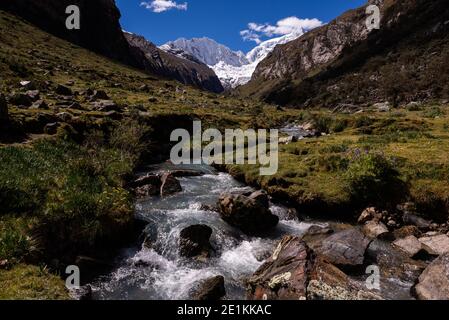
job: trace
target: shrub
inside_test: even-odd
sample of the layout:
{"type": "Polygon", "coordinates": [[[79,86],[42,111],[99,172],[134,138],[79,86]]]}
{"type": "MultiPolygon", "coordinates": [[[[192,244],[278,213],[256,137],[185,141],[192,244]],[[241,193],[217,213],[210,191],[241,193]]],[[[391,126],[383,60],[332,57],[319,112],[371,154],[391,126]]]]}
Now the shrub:
{"type": "Polygon", "coordinates": [[[398,170],[397,172],[392,161],[381,154],[356,151],[352,158],[345,176],[348,183],[349,191],[353,200],[364,205],[379,205],[384,206],[389,203],[396,201],[400,198],[407,194],[407,189],[404,182],[400,179],[398,170]]]}

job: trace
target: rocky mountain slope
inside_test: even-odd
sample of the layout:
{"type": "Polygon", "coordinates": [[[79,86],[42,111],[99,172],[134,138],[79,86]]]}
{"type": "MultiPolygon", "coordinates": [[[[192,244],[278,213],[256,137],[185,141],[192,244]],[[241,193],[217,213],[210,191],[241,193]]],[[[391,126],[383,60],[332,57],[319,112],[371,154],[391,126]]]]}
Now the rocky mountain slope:
{"type": "Polygon", "coordinates": [[[233,89],[250,81],[251,77],[257,66],[278,44],[283,44],[294,40],[299,37],[302,33],[293,33],[280,37],[271,39],[263,42],[246,54],[240,51],[236,52],[225,46],[211,39],[205,38],[196,38],[189,40],[183,38],[166,44],[160,47],[164,51],[192,57],[208,65],[213,69],[226,89],[233,89]]]}
{"type": "Polygon", "coordinates": [[[285,105],[304,106],[318,105],[332,107],[339,103],[370,104],[387,100],[394,104],[419,100],[449,97],[447,80],[449,73],[447,63],[449,56],[449,44],[448,40],[449,14],[446,1],[442,0],[431,1],[417,0],[371,0],[367,3],[380,6],[382,19],[380,29],[369,32],[366,26],[366,6],[347,12],[325,26],[316,29],[294,41],[277,47],[264,61],[259,64],[249,84],[241,89],[240,93],[285,105]]]}
{"type": "MultiPolygon", "coordinates": [[[[98,0],[94,1],[80,0],[62,0],[58,1],[50,0],[35,1],[31,0],[6,0],[0,2],[0,9],[13,13],[29,21],[44,30],[52,34],[100,54],[146,71],[152,74],[175,79],[183,83],[197,86],[201,88],[215,92],[219,92],[223,90],[218,79],[206,66],[186,62],[174,56],[160,52],[150,59],[147,53],[136,46],[130,45],[124,35],[119,20],[121,15],[114,0],[98,0]],[[64,24],[68,16],[65,12],[68,5],[77,5],[81,12],[81,30],[68,30],[64,24]]],[[[149,49],[150,45],[145,49],[158,51],[156,47],[149,49]]],[[[140,41],[135,40],[134,44],[140,41]]]]}
{"type": "Polygon", "coordinates": [[[125,36],[131,46],[139,49],[145,54],[146,60],[145,68],[151,70],[157,74],[165,76],[169,78],[175,79],[185,84],[192,84],[198,87],[214,92],[218,93],[224,90],[219,79],[217,77],[213,70],[203,63],[188,55],[174,51],[170,52],[166,52],[158,48],[152,43],[146,40],[144,37],[130,33],[124,32],[125,36]]]}

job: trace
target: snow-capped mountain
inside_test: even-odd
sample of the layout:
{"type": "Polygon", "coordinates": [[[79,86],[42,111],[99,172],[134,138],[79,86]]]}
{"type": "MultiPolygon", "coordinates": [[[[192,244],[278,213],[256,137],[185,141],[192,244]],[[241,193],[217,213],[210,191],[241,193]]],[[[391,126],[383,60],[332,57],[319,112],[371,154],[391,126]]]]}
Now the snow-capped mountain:
{"type": "Polygon", "coordinates": [[[304,33],[297,32],[263,42],[246,54],[240,51],[236,52],[225,46],[209,38],[196,38],[189,40],[182,38],[164,45],[159,48],[163,50],[172,53],[177,52],[180,57],[187,55],[193,56],[213,69],[225,88],[226,89],[231,89],[249,82],[258,64],[279,44],[283,44],[294,40],[304,33]]]}
{"type": "Polygon", "coordinates": [[[168,43],[160,47],[161,49],[166,51],[176,49],[180,49],[191,55],[195,56],[198,59],[209,66],[213,66],[222,61],[229,65],[237,67],[248,63],[244,53],[240,51],[236,52],[221,44],[220,44],[213,40],[208,38],[195,38],[188,40],[184,38],[179,39],[168,43]]]}

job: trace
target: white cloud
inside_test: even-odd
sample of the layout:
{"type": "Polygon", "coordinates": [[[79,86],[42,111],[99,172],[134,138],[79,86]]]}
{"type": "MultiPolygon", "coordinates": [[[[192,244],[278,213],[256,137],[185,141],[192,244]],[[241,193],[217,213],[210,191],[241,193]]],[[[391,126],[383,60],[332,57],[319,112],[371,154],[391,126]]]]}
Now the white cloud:
{"type": "Polygon", "coordinates": [[[145,1],[141,2],[140,6],[142,6],[156,13],[159,13],[167,11],[173,9],[183,10],[187,10],[188,6],[187,2],[182,3],[178,3],[174,1],[170,0],[153,0],[151,1],[145,1]]]}
{"type": "Polygon", "coordinates": [[[240,33],[243,39],[247,41],[255,41],[256,43],[260,43],[262,37],[266,37],[270,38],[274,36],[280,36],[295,33],[301,34],[320,26],[324,23],[315,18],[311,19],[301,19],[297,17],[293,16],[292,17],[288,17],[278,21],[275,26],[267,23],[263,24],[260,24],[252,22],[248,24],[248,29],[242,30],[240,33]]]}

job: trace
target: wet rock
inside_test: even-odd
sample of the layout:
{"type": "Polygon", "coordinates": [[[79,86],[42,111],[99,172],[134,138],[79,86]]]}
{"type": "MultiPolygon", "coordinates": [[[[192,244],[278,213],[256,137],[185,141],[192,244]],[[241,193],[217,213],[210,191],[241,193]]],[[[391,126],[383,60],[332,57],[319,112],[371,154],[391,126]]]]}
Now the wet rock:
{"type": "Polygon", "coordinates": [[[431,224],[430,222],[414,214],[407,212],[406,211],[403,215],[403,220],[404,224],[411,225],[413,225],[419,228],[420,229],[427,230],[430,228],[431,224]]]}
{"type": "Polygon", "coordinates": [[[219,212],[219,210],[217,206],[202,204],[201,203],[200,210],[205,211],[215,212],[219,212]]]}
{"type": "Polygon", "coordinates": [[[217,276],[208,279],[199,283],[197,288],[192,296],[193,300],[206,301],[218,301],[222,299],[222,298],[226,296],[225,284],[225,280],[223,276],[217,276]]]}
{"type": "Polygon", "coordinates": [[[56,134],[59,127],[60,127],[60,123],[56,122],[52,123],[49,123],[45,125],[44,129],[44,133],[47,134],[52,135],[56,134]]]}
{"type": "Polygon", "coordinates": [[[47,103],[43,100],[38,100],[32,104],[31,109],[49,110],[47,109],[49,109],[47,103]]]}
{"type": "Polygon", "coordinates": [[[419,282],[415,288],[415,292],[418,299],[423,300],[449,300],[449,254],[444,254],[437,259],[428,266],[419,278],[419,282]]]}
{"type": "Polygon", "coordinates": [[[394,246],[389,242],[378,239],[374,239],[369,245],[366,251],[365,255],[367,263],[377,265],[380,269],[382,277],[394,278],[406,282],[415,282],[426,266],[424,262],[411,259],[406,253],[394,246]]]}
{"type": "Polygon", "coordinates": [[[307,232],[308,235],[328,235],[333,233],[333,230],[327,227],[323,227],[316,225],[314,225],[310,227],[307,232]]]}
{"type": "Polygon", "coordinates": [[[269,206],[269,199],[268,195],[265,191],[261,190],[260,190],[253,193],[249,196],[249,199],[256,201],[259,204],[264,207],[268,208],[269,206]]]}
{"type": "Polygon", "coordinates": [[[231,225],[243,231],[244,233],[252,235],[260,234],[268,231],[273,228],[278,224],[279,220],[277,216],[272,214],[265,200],[258,196],[254,196],[253,198],[242,195],[229,194],[225,194],[220,197],[218,205],[221,218],[231,225]]]}
{"type": "Polygon", "coordinates": [[[415,226],[405,226],[401,228],[394,231],[393,234],[396,240],[397,239],[401,239],[410,236],[420,237],[421,235],[421,231],[415,226]]]}
{"type": "Polygon", "coordinates": [[[69,88],[63,85],[59,85],[61,84],[57,85],[56,90],[55,88],[55,93],[64,96],[72,96],[73,94],[72,90],[69,88]]]}
{"type": "Polygon", "coordinates": [[[275,250],[272,256],[260,267],[248,281],[248,299],[253,300],[303,300],[307,298],[307,294],[308,276],[312,270],[314,255],[307,245],[297,237],[288,236],[283,238],[275,250]]]}
{"type": "Polygon", "coordinates": [[[345,230],[334,234],[324,240],[320,249],[319,253],[323,255],[329,262],[338,266],[347,267],[363,266],[365,252],[370,242],[368,238],[356,228],[345,230]]]}
{"type": "Polygon", "coordinates": [[[388,228],[381,222],[378,222],[373,220],[368,222],[363,226],[362,231],[368,238],[373,239],[383,236],[387,235],[389,232],[388,228]]]}
{"type": "Polygon", "coordinates": [[[401,250],[406,253],[409,257],[413,257],[420,253],[423,248],[421,243],[415,236],[411,235],[407,237],[402,239],[399,239],[393,242],[393,245],[401,250]]]}
{"type": "Polygon", "coordinates": [[[170,173],[164,173],[161,178],[161,182],[160,195],[163,197],[177,193],[182,191],[182,188],[180,182],[170,173]]]}
{"type": "Polygon", "coordinates": [[[8,111],[8,107],[5,96],[2,94],[0,94],[0,121],[3,120],[7,120],[9,117],[8,111]]]}
{"type": "Polygon", "coordinates": [[[433,236],[428,236],[420,238],[419,239],[419,240],[423,246],[423,249],[431,255],[440,255],[444,254],[449,253],[449,237],[446,235],[435,235],[433,236]]]}
{"type": "Polygon", "coordinates": [[[302,241],[298,237],[286,236],[281,241],[270,258],[262,265],[248,281],[247,297],[251,300],[347,300],[366,299],[374,295],[359,288],[350,278],[339,269],[318,256],[302,241]]]}
{"type": "Polygon", "coordinates": [[[91,98],[93,100],[108,100],[110,99],[106,92],[102,90],[95,90],[92,95],[91,98]]]}
{"type": "Polygon", "coordinates": [[[360,224],[364,224],[367,222],[372,220],[379,221],[382,219],[382,213],[378,211],[377,210],[376,208],[372,207],[371,207],[364,210],[358,219],[358,223],[360,224]]]}
{"type": "Polygon", "coordinates": [[[75,300],[84,301],[88,301],[92,300],[92,288],[90,285],[86,285],[76,289],[71,289],[70,292],[73,297],[75,300]]]}
{"type": "Polygon", "coordinates": [[[181,231],[179,243],[181,256],[190,258],[193,257],[207,258],[210,256],[210,252],[212,248],[210,242],[210,238],[212,234],[212,229],[205,225],[194,225],[186,228],[181,231]]]}
{"type": "Polygon", "coordinates": [[[20,106],[29,107],[32,105],[32,101],[29,96],[23,93],[12,93],[14,94],[10,95],[9,100],[10,103],[16,106],[20,106]]]}
{"type": "Polygon", "coordinates": [[[135,189],[135,192],[138,197],[140,197],[155,196],[160,194],[160,189],[162,184],[160,176],[156,175],[149,174],[149,175],[144,176],[137,179],[130,184],[130,187],[135,189]]]}

